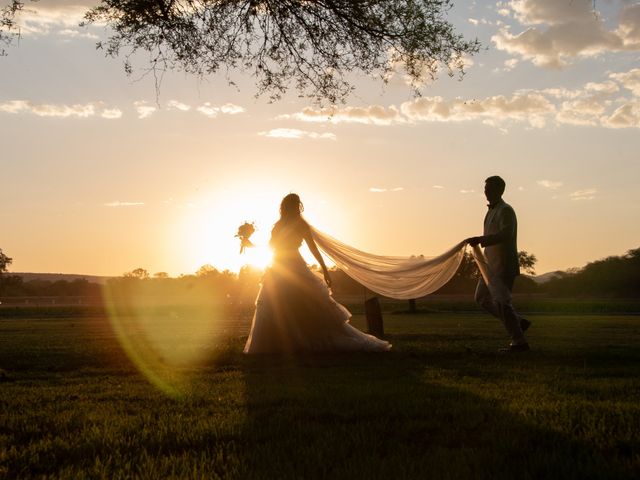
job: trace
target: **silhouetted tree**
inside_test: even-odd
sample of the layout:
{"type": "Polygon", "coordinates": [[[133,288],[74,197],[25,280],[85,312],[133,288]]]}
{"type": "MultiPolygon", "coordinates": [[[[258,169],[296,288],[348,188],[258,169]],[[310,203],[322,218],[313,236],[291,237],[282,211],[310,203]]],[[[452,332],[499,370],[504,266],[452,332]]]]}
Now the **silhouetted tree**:
{"type": "Polygon", "coordinates": [[[149,275],[148,271],[142,268],[137,268],[133,270],[134,271],[124,273],[122,277],[128,278],[132,278],[144,280],[149,278],[149,275]]]}
{"type": "Polygon", "coordinates": [[[612,256],[589,263],[584,268],[567,272],[543,284],[542,289],[550,294],[557,295],[583,296],[587,295],[594,296],[615,296],[640,297],[640,248],[628,250],[624,256],[612,256]]]}
{"type": "Polygon", "coordinates": [[[169,278],[169,276],[167,272],[157,272],[153,274],[153,277],[157,279],[165,279],[169,278]]]}
{"type": "MultiPolygon", "coordinates": [[[[463,55],[476,53],[480,47],[477,41],[466,41],[445,18],[453,0],[115,0],[103,0],[85,14],[86,23],[108,26],[108,41],[97,44],[110,56],[124,55],[126,72],[132,72],[131,56],[141,50],[149,59],[149,70],[155,74],[171,69],[201,76],[223,71],[238,69],[251,73],[256,79],[258,94],[267,93],[271,99],[278,99],[294,83],[298,91],[320,103],[343,101],[353,89],[349,75],[357,72],[386,81],[395,68],[404,70],[417,94],[426,77],[433,78],[443,66],[452,76],[455,72],[464,73],[463,55]]],[[[3,12],[5,42],[16,23],[16,15],[25,0],[14,0],[3,12]]]]}
{"type": "Polygon", "coordinates": [[[7,271],[7,267],[12,263],[12,259],[2,252],[2,249],[0,249],[0,274],[7,271]]]}
{"type": "Polygon", "coordinates": [[[530,254],[524,250],[518,252],[518,256],[519,264],[520,268],[527,274],[531,275],[535,275],[535,265],[537,262],[537,258],[534,254],[530,254]]]}
{"type": "Polygon", "coordinates": [[[199,277],[204,277],[212,275],[216,275],[219,273],[217,269],[211,265],[210,264],[207,264],[203,265],[197,270],[195,275],[199,277]]]}

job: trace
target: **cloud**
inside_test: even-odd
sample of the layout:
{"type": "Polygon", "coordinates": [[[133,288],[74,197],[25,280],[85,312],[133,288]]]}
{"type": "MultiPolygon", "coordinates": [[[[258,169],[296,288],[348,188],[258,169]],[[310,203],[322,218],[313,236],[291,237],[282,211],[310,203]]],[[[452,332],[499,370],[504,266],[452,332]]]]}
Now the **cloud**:
{"type": "Polygon", "coordinates": [[[231,103],[226,103],[220,107],[220,111],[225,114],[233,115],[242,113],[246,110],[242,107],[231,103]]]}
{"type": "Polygon", "coordinates": [[[171,110],[189,111],[192,107],[188,105],[183,103],[176,100],[171,100],[167,102],[167,108],[171,110]]]}
{"type": "Polygon", "coordinates": [[[332,107],[320,109],[316,109],[309,107],[304,108],[301,112],[290,115],[284,115],[280,117],[284,119],[291,118],[307,122],[328,122],[336,124],[341,123],[355,123],[375,125],[389,125],[404,122],[396,106],[386,107],[375,105],[364,107],[332,107]]]}
{"type": "Polygon", "coordinates": [[[149,105],[146,101],[134,101],[134,107],[138,115],[138,119],[144,119],[149,117],[157,111],[157,107],[149,105]]]}
{"type": "Polygon", "coordinates": [[[475,190],[473,189],[462,189],[458,191],[462,194],[468,194],[475,193],[475,190]]]}
{"type": "Polygon", "coordinates": [[[563,186],[563,182],[561,181],[543,180],[539,180],[538,179],[537,184],[543,187],[548,189],[555,190],[563,186]]]}
{"type": "Polygon", "coordinates": [[[115,208],[120,207],[125,207],[142,206],[146,204],[143,202],[129,202],[113,201],[115,202],[104,203],[103,206],[115,208]]]}
{"type": "Polygon", "coordinates": [[[608,76],[613,79],[617,81],[626,89],[630,90],[635,96],[640,97],[640,68],[636,68],[625,72],[613,73],[608,76]]]}
{"type": "Polygon", "coordinates": [[[289,128],[278,128],[263,132],[259,132],[259,136],[264,136],[270,138],[299,139],[307,138],[315,140],[319,139],[336,140],[336,135],[332,133],[321,133],[289,128]]]}
{"type": "Polygon", "coordinates": [[[610,116],[607,116],[602,119],[602,124],[609,128],[631,128],[633,127],[640,128],[640,101],[624,104],[616,109],[610,116]]]}
{"type": "Polygon", "coordinates": [[[445,187],[441,185],[433,185],[432,188],[437,189],[444,189],[445,187]]]}
{"type": "Polygon", "coordinates": [[[574,192],[569,195],[570,199],[575,201],[586,200],[591,200],[595,199],[595,195],[598,191],[595,189],[587,189],[583,190],[579,190],[574,192]]]}
{"type": "Polygon", "coordinates": [[[197,111],[210,118],[215,118],[220,110],[216,107],[212,106],[209,102],[204,102],[206,103],[196,108],[197,111]]]}
{"type": "Polygon", "coordinates": [[[204,104],[196,108],[197,111],[210,118],[215,118],[220,113],[232,115],[242,113],[246,110],[242,107],[231,103],[227,103],[221,106],[214,106],[209,102],[205,102],[204,104]]]}
{"type": "Polygon", "coordinates": [[[510,71],[514,69],[517,65],[519,63],[519,59],[513,58],[509,59],[504,62],[504,70],[506,71],[510,71]]]}
{"type": "Polygon", "coordinates": [[[89,8],[95,4],[81,5],[82,1],[77,1],[72,4],[44,5],[27,2],[23,10],[17,14],[16,19],[20,32],[20,36],[36,36],[57,35],[68,38],[82,38],[94,40],[100,38],[89,30],[89,27],[79,27],[79,23],[83,21],[84,15],[89,8]]]}
{"type": "Polygon", "coordinates": [[[508,120],[525,121],[534,127],[542,127],[546,124],[545,117],[555,111],[555,107],[546,97],[536,92],[521,92],[509,97],[501,95],[478,100],[468,100],[458,99],[447,101],[439,97],[423,97],[402,104],[400,109],[403,114],[413,121],[438,121],[442,122],[451,121],[457,122],[483,119],[493,126],[508,120]]]}
{"type": "Polygon", "coordinates": [[[122,112],[119,108],[115,108],[113,109],[106,109],[101,113],[101,117],[107,119],[118,119],[122,117],[122,112]]]}
{"type": "Polygon", "coordinates": [[[100,112],[100,117],[110,119],[119,118],[123,114],[117,109],[111,109],[105,108],[104,102],[99,101],[82,104],[59,104],[37,103],[25,100],[11,100],[0,104],[0,112],[12,114],[26,113],[42,117],[67,118],[73,117],[78,118],[88,118],[94,116],[100,112]]]}
{"type": "Polygon", "coordinates": [[[371,187],[370,186],[369,191],[373,193],[396,192],[403,191],[404,187],[385,188],[375,187],[371,187]]]}
{"type": "Polygon", "coordinates": [[[504,26],[491,38],[497,48],[530,61],[539,66],[550,68],[562,68],[570,64],[573,59],[580,57],[591,57],[607,52],[640,51],[640,4],[624,5],[619,12],[617,28],[608,29],[606,22],[593,10],[593,3],[589,0],[566,1],[562,0],[513,0],[508,7],[517,21],[527,28],[520,33],[512,34],[509,26],[504,26]]]}
{"type": "Polygon", "coordinates": [[[466,99],[462,98],[446,99],[439,96],[417,98],[403,103],[399,106],[391,105],[387,107],[376,105],[361,107],[349,107],[317,109],[308,107],[297,113],[282,115],[277,119],[292,119],[306,122],[355,123],[380,126],[426,122],[459,122],[480,121],[487,125],[495,127],[506,133],[505,123],[520,123],[536,128],[544,128],[547,124],[617,128],[640,127],[640,67],[624,72],[609,73],[602,81],[591,81],[573,89],[563,87],[547,88],[539,90],[520,90],[508,95],[499,95],[476,99],[466,99]]]}

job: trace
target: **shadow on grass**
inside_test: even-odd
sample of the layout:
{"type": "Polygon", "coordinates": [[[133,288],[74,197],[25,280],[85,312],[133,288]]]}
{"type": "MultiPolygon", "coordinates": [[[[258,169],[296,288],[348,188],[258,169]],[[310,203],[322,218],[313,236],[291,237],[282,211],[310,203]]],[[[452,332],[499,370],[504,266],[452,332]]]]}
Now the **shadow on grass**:
{"type": "Polygon", "coordinates": [[[553,425],[543,425],[537,419],[513,414],[503,404],[427,378],[425,368],[425,357],[417,358],[410,353],[327,355],[284,358],[265,356],[243,359],[242,367],[246,390],[247,421],[241,436],[247,448],[241,475],[246,478],[592,478],[630,478],[633,472],[632,451],[621,449],[606,451],[558,432],[553,425]]]}

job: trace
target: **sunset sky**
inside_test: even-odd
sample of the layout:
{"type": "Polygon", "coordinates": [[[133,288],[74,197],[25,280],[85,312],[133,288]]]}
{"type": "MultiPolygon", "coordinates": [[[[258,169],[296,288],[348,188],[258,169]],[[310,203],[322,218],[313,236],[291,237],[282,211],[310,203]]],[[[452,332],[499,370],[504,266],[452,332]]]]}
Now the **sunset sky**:
{"type": "Polygon", "coordinates": [[[461,34],[482,41],[482,51],[467,61],[467,73],[462,80],[445,75],[423,88],[423,97],[413,98],[400,73],[386,86],[364,77],[354,79],[358,88],[346,105],[322,111],[292,92],[277,104],[257,97],[252,79],[238,71],[233,88],[221,77],[199,79],[174,72],[165,76],[157,96],[153,77],[126,76],[120,59],[105,58],[94,44],[106,34],[101,27],[81,28],[77,25],[90,2],[41,0],[24,15],[21,41],[0,59],[0,133],[1,137],[0,248],[14,260],[10,271],[118,275],[138,267],[174,275],[193,273],[203,264],[235,269],[243,263],[234,234],[242,221],[256,221],[255,242],[264,246],[277,215],[280,198],[291,191],[301,194],[308,221],[336,238],[368,252],[392,255],[438,255],[465,237],[481,234],[486,202],[482,193],[485,177],[499,173],[508,183],[504,199],[515,208],[519,222],[519,247],[538,256],[537,273],[574,267],[640,246],[640,1],[598,0],[594,13],[592,0],[456,1],[449,17],[461,34]]]}

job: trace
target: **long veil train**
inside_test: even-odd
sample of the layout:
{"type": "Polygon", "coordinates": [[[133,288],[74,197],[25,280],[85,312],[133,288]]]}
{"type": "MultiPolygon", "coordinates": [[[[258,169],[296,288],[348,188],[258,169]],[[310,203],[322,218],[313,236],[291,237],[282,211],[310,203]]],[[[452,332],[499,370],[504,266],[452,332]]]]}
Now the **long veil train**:
{"type": "Polygon", "coordinates": [[[449,281],[457,271],[463,259],[466,242],[461,242],[439,256],[431,257],[411,257],[374,255],[354,248],[316,229],[311,227],[313,238],[318,246],[343,272],[369,289],[383,296],[398,299],[413,299],[425,296],[436,291],[449,281]]]}

